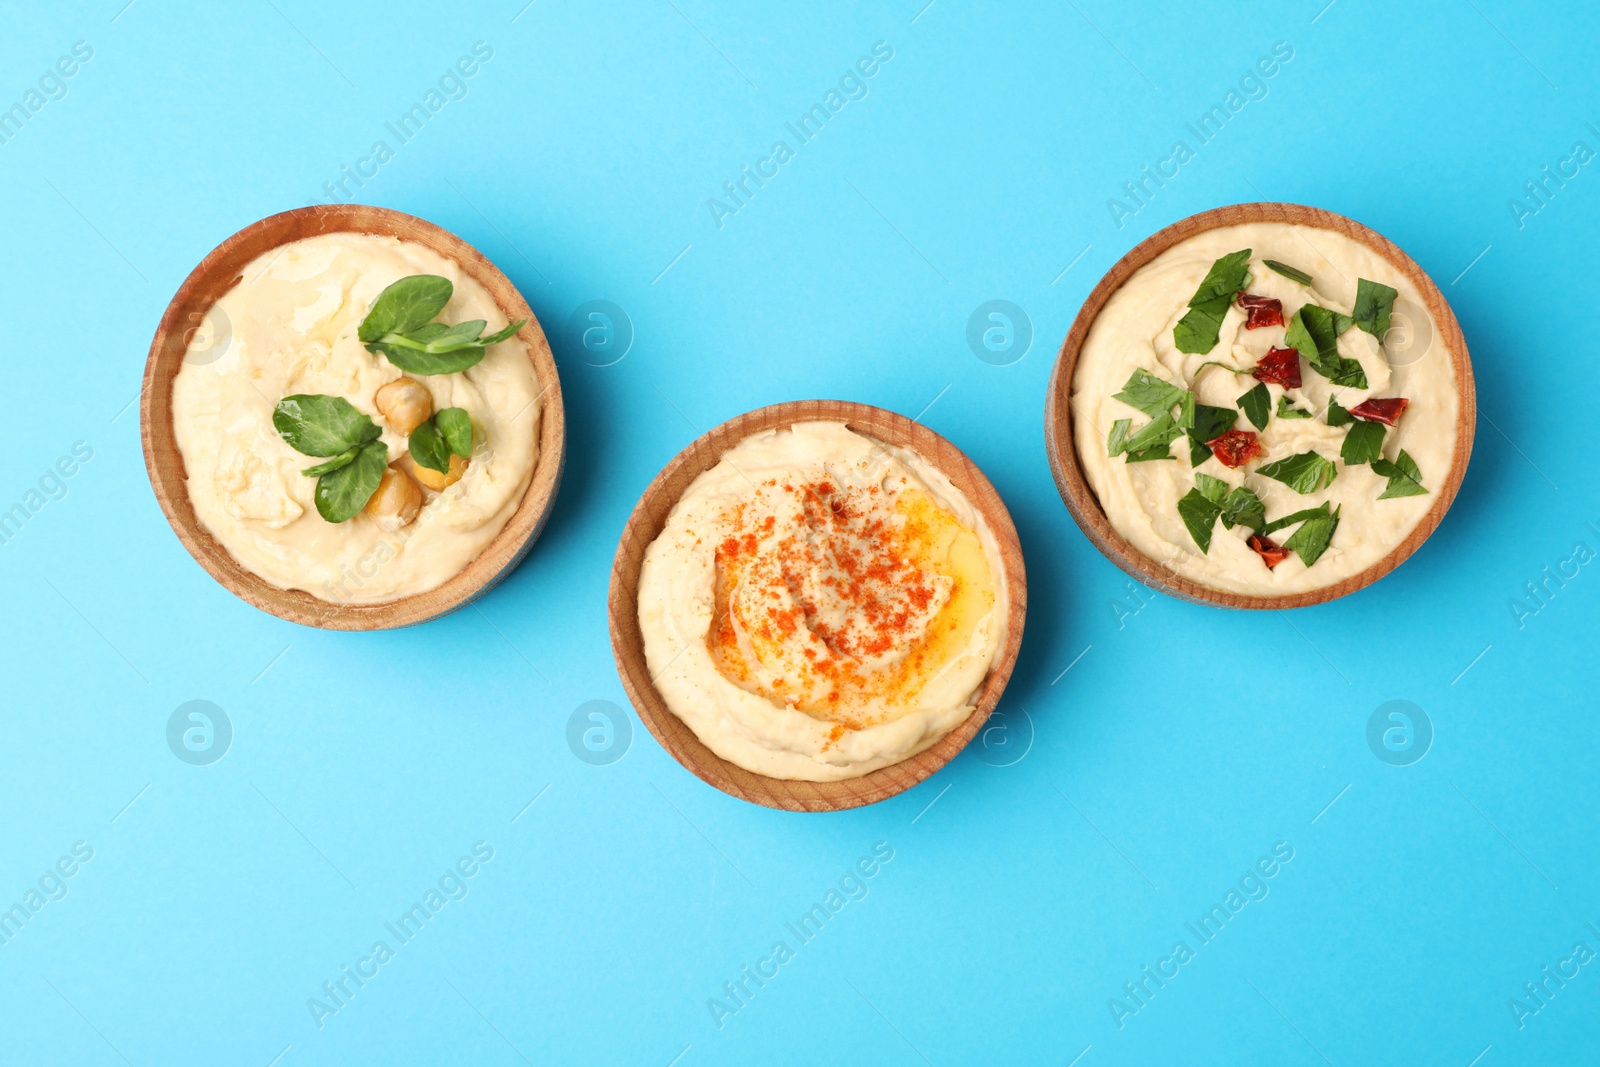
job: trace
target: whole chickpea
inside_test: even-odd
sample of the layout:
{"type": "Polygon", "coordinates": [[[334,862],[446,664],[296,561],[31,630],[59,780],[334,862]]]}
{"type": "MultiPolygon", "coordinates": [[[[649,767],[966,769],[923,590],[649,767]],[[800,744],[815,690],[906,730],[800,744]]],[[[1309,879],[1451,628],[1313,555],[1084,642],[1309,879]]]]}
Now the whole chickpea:
{"type": "Polygon", "coordinates": [[[423,494],[420,486],[400,468],[392,464],[384,473],[379,486],[368,502],[365,509],[385,532],[394,532],[414,521],[423,501],[423,494]]]}
{"type": "Polygon", "coordinates": [[[451,454],[450,459],[450,468],[448,472],[439,472],[415,463],[410,466],[416,480],[431,491],[440,492],[459,481],[470,465],[467,458],[451,454]]]}
{"type": "Polygon", "coordinates": [[[410,377],[401,377],[379,388],[374,397],[375,404],[393,430],[402,435],[408,435],[433,414],[433,404],[431,395],[425,386],[410,377]]]}

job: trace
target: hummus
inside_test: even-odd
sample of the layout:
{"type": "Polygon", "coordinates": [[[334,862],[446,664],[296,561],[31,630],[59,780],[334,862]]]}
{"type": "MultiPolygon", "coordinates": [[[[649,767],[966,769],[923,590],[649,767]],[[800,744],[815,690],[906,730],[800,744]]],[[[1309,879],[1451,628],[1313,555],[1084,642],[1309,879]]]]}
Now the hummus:
{"type": "Polygon", "coordinates": [[[691,483],[644,555],[637,606],[649,670],[668,707],[716,754],[753,772],[784,779],[827,781],[855,777],[904,759],[932,746],[974,712],[976,694],[1003,647],[1007,616],[1004,574],[998,543],[982,517],[942,473],[909,451],[872,440],[833,422],[811,422],[752,435],[691,483]]]}
{"type": "Polygon", "coordinates": [[[273,426],[276,403],[295,393],[342,397],[381,426],[391,462],[407,455],[407,437],[388,426],[373,399],[379,388],[402,377],[401,369],[363,348],[356,331],[380,292],[402,277],[427,273],[449,279],[455,287],[441,321],[488,320],[487,334],[508,324],[491,295],[454,262],[418,244],[372,235],[337,233],[300,240],[269,252],[243,269],[241,281],[219,300],[207,318],[208,336],[195,336],[173,386],[173,417],[191,502],[202,525],[243,567],[277,587],[301,590],[335,603],[376,604],[431,590],[460,572],[493,540],[519,506],[536,464],[541,392],[526,348],[516,336],[490,347],[481,362],[459,373],[416,377],[431,395],[434,409],[465,408],[474,427],[472,455],[460,480],[427,498],[411,523],[390,532],[365,511],[336,524],[321,517],[312,501],[317,479],[301,473],[318,462],[291,447],[273,426]]]}
{"type": "MultiPolygon", "coordinates": [[[[1428,512],[1452,468],[1459,400],[1451,354],[1412,282],[1372,249],[1335,231],[1279,223],[1257,223],[1213,229],[1177,244],[1137,271],[1112,295],[1096,318],[1080,351],[1071,385],[1076,447],[1083,471],[1113,527],[1141,553],[1187,579],[1218,590],[1242,595],[1279,596],[1314,590],[1346,579],[1377,563],[1406,538],[1428,512]],[[1254,434],[1261,451],[1236,467],[1202,451],[1196,464],[1188,435],[1172,444],[1172,458],[1130,462],[1107,445],[1119,420],[1130,419],[1133,434],[1151,420],[1116,395],[1140,370],[1193,395],[1194,402],[1238,414],[1232,429],[1254,434]],[[1295,524],[1272,530],[1271,521],[1326,504],[1338,520],[1322,554],[1290,552],[1274,564],[1249,540],[1259,532],[1248,525],[1217,522],[1207,550],[1202,550],[1177,504],[1196,487],[1230,493],[1242,486],[1254,492],[1263,506],[1270,539],[1293,541],[1295,524]],[[1181,352],[1173,334],[1218,259],[1250,249],[1242,293],[1280,302],[1282,323],[1246,329],[1247,313],[1239,298],[1230,300],[1215,345],[1206,352],[1181,352]],[[1366,385],[1337,385],[1306,359],[1288,359],[1301,384],[1291,388],[1260,369],[1272,350],[1293,347],[1293,319],[1306,304],[1328,309],[1337,324],[1337,360],[1356,360],[1366,385]],[[1345,414],[1367,400],[1406,399],[1395,425],[1382,425],[1381,458],[1351,463],[1340,457],[1348,435],[1363,419],[1345,414]],[[1395,289],[1392,325],[1382,338],[1349,324],[1361,279],[1395,289]],[[1309,452],[1328,460],[1332,479],[1305,492],[1261,473],[1262,468],[1309,452]],[[1259,383],[1267,390],[1270,414],[1263,429],[1252,423],[1240,399],[1259,383]],[[1393,495],[1396,465],[1406,468],[1408,456],[1426,493],[1403,483],[1414,495],[1393,495]],[[1269,259],[1311,276],[1309,285],[1267,267],[1269,259]]],[[[1374,423],[1360,432],[1376,439],[1374,423]]]]}

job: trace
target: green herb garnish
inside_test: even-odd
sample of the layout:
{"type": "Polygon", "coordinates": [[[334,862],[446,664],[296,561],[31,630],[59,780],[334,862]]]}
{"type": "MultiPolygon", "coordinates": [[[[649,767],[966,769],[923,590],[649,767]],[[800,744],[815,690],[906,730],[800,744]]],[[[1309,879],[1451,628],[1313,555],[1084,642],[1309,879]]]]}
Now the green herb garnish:
{"type": "Polygon", "coordinates": [[[1177,502],[1177,511],[1197,546],[1202,552],[1208,554],[1216,521],[1221,511],[1220,506],[1204,498],[1198,489],[1192,489],[1177,502]]]}
{"type": "Polygon", "coordinates": [[[1354,421],[1348,430],[1341,449],[1341,457],[1346,465],[1360,465],[1372,463],[1382,458],[1382,446],[1385,434],[1385,428],[1382,424],[1363,421],[1354,421]]]}
{"type": "Polygon", "coordinates": [[[1269,522],[1262,526],[1259,531],[1264,535],[1269,535],[1287,527],[1318,517],[1330,514],[1330,506],[1327,502],[1316,508],[1302,510],[1269,522]]]}
{"type": "Polygon", "coordinates": [[[1301,494],[1307,494],[1323,489],[1337,478],[1337,469],[1334,463],[1313,451],[1307,451],[1275,462],[1266,464],[1257,469],[1258,474],[1280,481],[1301,494]]]}
{"type": "Polygon", "coordinates": [[[1229,430],[1238,418],[1238,413],[1235,409],[1196,404],[1192,424],[1187,430],[1190,442],[1192,466],[1198,466],[1211,456],[1212,452],[1207,444],[1229,430]]]}
{"type": "MultiPolygon", "coordinates": [[[[1326,550],[1339,521],[1341,508],[1329,514],[1320,514],[1306,518],[1301,527],[1285,541],[1283,547],[1297,553],[1307,567],[1312,566],[1326,550]]],[[[1323,510],[1328,510],[1325,503],[1323,510]]]]}
{"type": "Polygon", "coordinates": [[[1286,329],[1285,341],[1290,346],[1296,348],[1307,362],[1320,370],[1337,359],[1337,335],[1334,330],[1330,311],[1316,305],[1306,304],[1293,315],[1286,329]]]}
{"type": "Polygon", "coordinates": [[[1265,382],[1261,382],[1239,398],[1238,405],[1257,429],[1264,430],[1268,423],[1270,404],[1270,394],[1265,382]]]}
{"type": "Polygon", "coordinates": [[[1208,553],[1216,520],[1221,515],[1228,486],[1223,480],[1204,474],[1196,474],[1196,485],[1176,504],[1179,514],[1197,545],[1203,553],[1208,553]]]}
{"type": "Polygon", "coordinates": [[[453,293],[453,283],[442,277],[431,275],[415,275],[400,279],[385,288],[370,308],[358,331],[358,337],[364,343],[378,342],[391,333],[409,333],[432,321],[444,308],[453,293]]]}
{"type": "Polygon", "coordinates": [[[441,410],[413,430],[408,441],[410,453],[417,464],[442,473],[449,473],[451,454],[465,458],[471,456],[472,430],[470,418],[463,408],[447,408],[441,410]]]}
{"type": "Polygon", "coordinates": [[[1226,482],[1222,479],[1201,473],[1195,475],[1196,487],[1206,499],[1220,506],[1225,498],[1229,488],[1226,482]]]}
{"type": "Polygon", "coordinates": [[[1337,352],[1337,337],[1352,319],[1316,305],[1308,304],[1296,312],[1286,330],[1285,343],[1297,349],[1311,366],[1335,385],[1366,388],[1367,380],[1360,363],[1354,359],[1340,357],[1337,352]]]}
{"type": "Polygon", "coordinates": [[[1330,396],[1326,416],[1326,423],[1331,427],[1335,427],[1356,421],[1343,406],[1339,404],[1336,398],[1330,396]]]}
{"type": "Polygon", "coordinates": [[[487,346],[506,340],[518,331],[526,320],[519,320],[492,334],[481,336],[487,320],[472,320],[452,326],[431,321],[444,309],[454,290],[450,280],[434,275],[415,275],[398,280],[382,291],[358,330],[358,338],[370,352],[386,356],[392,364],[409,373],[423,375],[455,373],[475,365],[484,358],[487,346]]]}
{"type": "Polygon", "coordinates": [[[381,430],[370,418],[341,397],[316,394],[297,394],[283,398],[274,409],[273,424],[285,441],[302,454],[317,457],[337,456],[381,436],[381,430]]]}
{"type": "Polygon", "coordinates": [[[1192,354],[1202,354],[1211,351],[1217,344],[1222,322],[1235,296],[1249,281],[1248,263],[1251,253],[1249,248],[1225,255],[1216,260],[1188,304],[1189,310],[1174,328],[1174,342],[1179,351],[1192,354]]]}
{"type": "Polygon", "coordinates": [[[1203,553],[1208,553],[1216,520],[1220,517],[1228,530],[1240,524],[1259,530],[1264,520],[1264,507],[1254,492],[1244,487],[1229,488],[1224,480],[1197,472],[1195,486],[1178,503],[1178,511],[1193,539],[1203,553]]]}
{"type": "Polygon", "coordinates": [[[331,458],[302,472],[319,479],[313,496],[319,514],[328,522],[339,523],[348,520],[361,510],[378,487],[387,463],[387,446],[379,440],[381,430],[369,417],[342,398],[317,394],[298,394],[283,398],[274,408],[273,425],[289,445],[305,455],[331,458]]]}
{"type": "Polygon", "coordinates": [[[1214,366],[1228,371],[1236,375],[1248,375],[1252,370],[1236,368],[1216,360],[1208,360],[1196,367],[1193,378],[1197,381],[1201,373],[1205,368],[1214,366]]]}
{"type": "Polygon", "coordinates": [[[466,457],[470,456],[473,434],[471,418],[463,408],[445,408],[436,413],[434,419],[451,450],[454,454],[466,457]]]}
{"type": "Polygon", "coordinates": [[[320,515],[329,522],[338,523],[348,520],[362,510],[379,486],[387,465],[387,446],[380,440],[362,446],[350,463],[321,475],[318,479],[314,494],[315,504],[320,515]]]}
{"type": "Polygon", "coordinates": [[[1237,525],[1244,525],[1259,531],[1265,523],[1264,505],[1253,491],[1241,486],[1232,490],[1223,501],[1221,516],[1224,526],[1230,529],[1237,525]]]}
{"type": "Polygon", "coordinates": [[[303,475],[316,477],[340,469],[356,458],[361,446],[356,446],[330,459],[324,463],[313,466],[302,471],[303,475]]]}
{"type": "Polygon", "coordinates": [[[1131,436],[1127,437],[1123,446],[1128,455],[1127,462],[1143,462],[1152,460],[1170,458],[1170,444],[1184,433],[1170,413],[1163,412],[1131,436]]]}
{"type": "Polygon", "coordinates": [[[1262,263],[1270,269],[1303,285],[1310,286],[1313,282],[1312,276],[1302,271],[1275,260],[1265,259],[1262,263]]]}
{"type": "Polygon", "coordinates": [[[1143,369],[1136,369],[1115,398],[1153,417],[1151,421],[1135,433],[1130,434],[1131,420],[1125,419],[1115,421],[1108,437],[1108,454],[1113,457],[1126,452],[1128,464],[1172,458],[1169,446],[1194,421],[1195,399],[1193,394],[1143,369]],[[1175,419],[1171,411],[1175,406],[1180,410],[1175,419]]]}
{"type": "Polygon", "coordinates": [[[1381,340],[1390,327],[1393,305],[1398,294],[1396,289],[1364,278],[1359,280],[1352,316],[1354,325],[1381,340]]]}
{"type": "Polygon", "coordinates": [[[1295,407],[1286,394],[1279,396],[1277,408],[1278,417],[1286,419],[1308,419],[1312,417],[1311,412],[1295,407]]]}
{"type": "Polygon", "coordinates": [[[1326,549],[1339,521],[1339,512],[1331,509],[1327,502],[1317,508],[1300,511],[1273,521],[1260,528],[1260,533],[1265,536],[1297,523],[1302,524],[1284,543],[1283,547],[1298,553],[1306,567],[1313,565],[1326,549]]]}
{"type": "Polygon", "coordinates": [[[1181,402],[1187,391],[1143,369],[1135,369],[1120,393],[1114,394],[1114,399],[1122,401],[1152,417],[1169,412],[1173,406],[1181,402]]]}
{"type": "Polygon", "coordinates": [[[1379,458],[1374,460],[1371,465],[1374,472],[1388,478],[1388,484],[1378,498],[1383,499],[1421,495],[1428,493],[1421,483],[1421,473],[1414,460],[1402,449],[1394,462],[1379,458]]]}
{"type": "Polygon", "coordinates": [[[1127,418],[1116,420],[1109,431],[1107,444],[1109,457],[1115,457],[1122,454],[1126,451],[1126,444],[1132,420],[1127,418]]]}

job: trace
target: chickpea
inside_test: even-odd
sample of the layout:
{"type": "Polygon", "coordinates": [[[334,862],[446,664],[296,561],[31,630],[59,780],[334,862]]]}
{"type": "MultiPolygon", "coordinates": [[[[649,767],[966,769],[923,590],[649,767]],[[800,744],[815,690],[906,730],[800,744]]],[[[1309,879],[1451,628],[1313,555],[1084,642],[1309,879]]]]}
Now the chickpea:
{"type": "Polygon", "coordinates": [[[391,465],[383,474],[380,485],[369,500],[365,509],[386,532],[394,532],[414,521],[423,501],[423,491],[412,478],[396,465],[391,465]]]}
{"type": "Polygon", "coordinates": [[[440,492],[459,481],[468,468],[469,462],[467,458],[451,454],[450,459],[450,468],[448,472],[438,472],[413,462],[411,469],[416,479],[425,487],[435,492],[440,492]]]}
{"type": "Polygon", "coordinates": [[[400,435],[408,435],[433,414],[433,404],[431,394],[419,381],[406,377],[401,377],[379,388],[374,397],[375,404],[390,426],[400,435]]]}

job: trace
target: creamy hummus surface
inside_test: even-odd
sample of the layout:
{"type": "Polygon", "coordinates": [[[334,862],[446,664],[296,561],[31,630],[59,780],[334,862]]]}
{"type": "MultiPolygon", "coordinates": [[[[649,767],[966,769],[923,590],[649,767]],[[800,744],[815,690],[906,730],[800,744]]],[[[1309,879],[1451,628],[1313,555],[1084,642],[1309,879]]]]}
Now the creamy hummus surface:
{"type": "MultiPolygon", "coordinates": [[[[1082,346],[1071,386],[1076,448],[1084,473],[1113,527],[1141,553],[1182,577],[1221,591],[1258,596],[1288,595],[1334,584],[1379,562],[1418,525],[1445,484],[1454,456],[1459,399],[1451,355],[1414,284],[1376,252],[1334,231],[1279,223],[1258,223],[1209,230],[1176,245],[1136,272],[1108,299],[1082,346]],[[1151,417],[1116,396],[1139,370],[1192,395],[1195,403],[1238,413],[1232,429],[1254,435],[1260,452],[1236,467],[1208,454],[1194,464],[1189,436],[1177,437],[1169,458],[1131,462],[1108,445],[1118,420],[1131,420],[1128,432],[1137,433],[1151,417]],[[1302,358],[1295,367],[1301,384],[1294,388],[1255,371],[1272,350],[1286,348],[1286,327],[1305,304],[1343,316],[1353,313],[1360,278],[1395,289],[1392,326],[1382,339],[1345,323],[1337,336],[1337,360],[1357,360],[1367,386],[1337,385],[1302,358]],[[1251,526],[1216,523],[1208,549],[1203,551],[1176,505],[1196,487],[1212,487],[1217,498],[1242,486],[1257,494],[1269,522],[1327,503],[1339,519],[1323,551],[1308,566],[1297,551],[1283,552],[1275,564],[1250,544],[1251,526]],[[1205,352],[1180,352],[1173,333],[1217,259],[1250,249],[1243,294],[1281,302],[1282,324],[1246,328],[1247,311],[1236,297],[1229,303],[1215,346],[1205,352]],[[1380,410],[1396,397],[1406,399],[1395,425],[1383,427],[1380,461],[1346,463],[1340,454],[1356,420],[1343,414],[1371,399],[1380,410]],[[1306,493],[1260,472],[1263,467],[1308,453],[1330,460],[1333,480],[1306,493]],[[1424,492],[1385,498],[1402,451],[1414,462],[1424,492]],[[1260,379],[1270,397],[1270,416],[1262,429],[1248,418],[1240,400],[1260,379]],[[1285,264],[1312,277],[1308,285],[1265,266],[1265,259],[1285,264]]],[[[1274,551],[1294,537],[1294,524],[1268,533],[1274,551]]]]}
{"type": "Polygon", "coordinates": [[[440,321],[487,320],[486,334],[507,325],[507,319],[486,290],[454,262],[414,242],[343,232],[308,238],[273,250],[246,267],[238,284],[220,299],[193,341],[173,388],[173,417],[191,502],[201,523],[242,566],[275,586],[302,590],[333,603],[373,604],[428,591],[460,572],[494,539],[519,506],[536,464],[541,391],[525,346],[516,336],[490,347],[481,362],[455,374],[416,376],[432,397],[434,411],[455,406],[469,413],[473,429],[472,454],[460,481],[427,496],[410,524],[388,531],[365,510],[343,523],[327,522],[312,500],[317,479],[301,472],[320,462],[291,448],[273,426],[276,403],[293,393],[340,396],[381,426],[390,461],[406,461],[408,437],[387,424],[374,399],[379,388],[402,377],[400,369],[362,347],[356,331],[381,291],[404,276],[430,274],[448,278],[455,288],[440,321]]]}
{"type": "Polygon", "coordinates": [[[1007,614],[1004,571],[997,541],[981,515],[941,472],[907,450],[877,442],[834,422],[812,422],[754,435],[723,455],[720,463],[691,482],[646,553],[639,583],[638,610],[649,672],[668,706],[716,754],[753,772],[786,779],[829,781],[858,776],[907,758],[933,745],[973,713],[977,693],[1004,645],[1007,614]]]}

